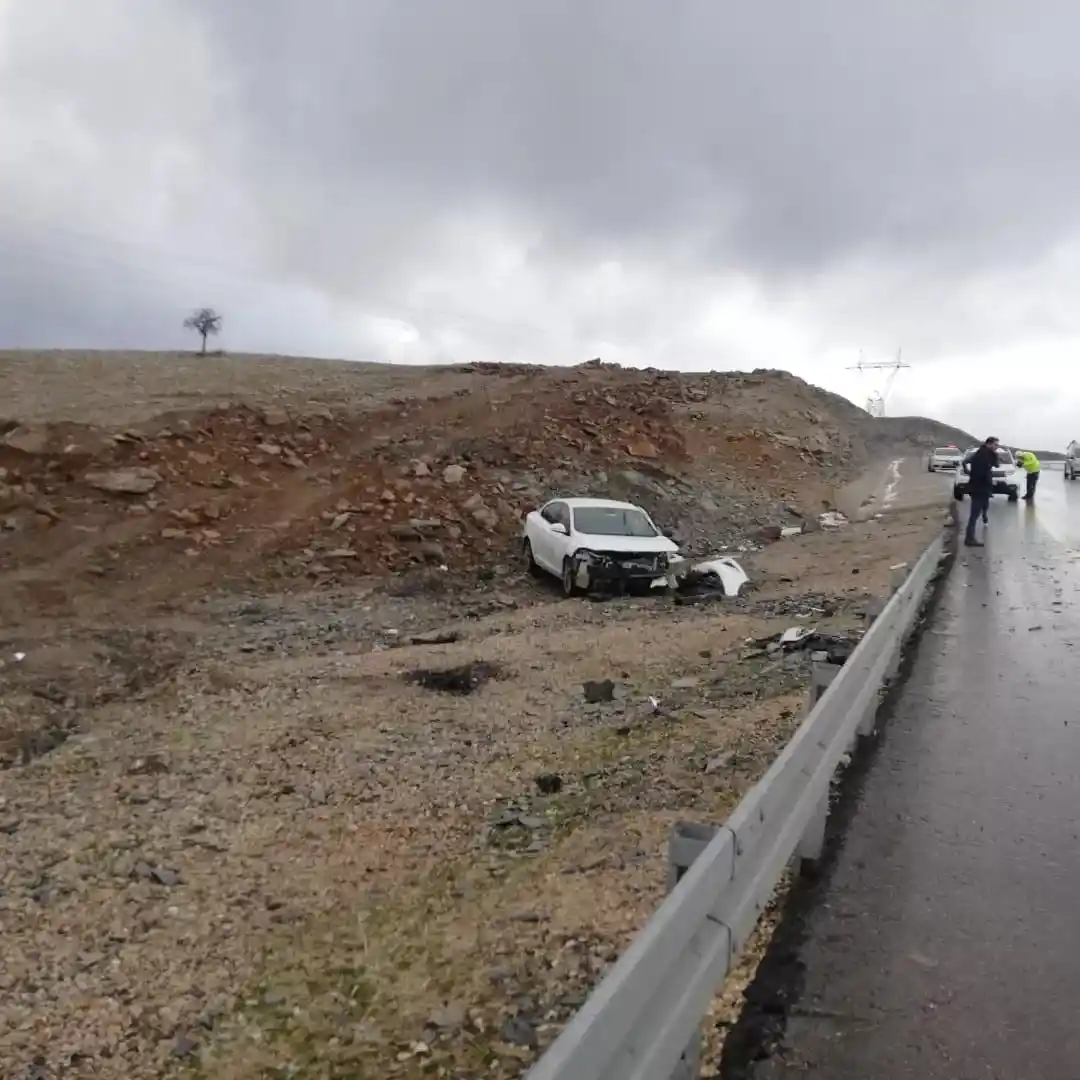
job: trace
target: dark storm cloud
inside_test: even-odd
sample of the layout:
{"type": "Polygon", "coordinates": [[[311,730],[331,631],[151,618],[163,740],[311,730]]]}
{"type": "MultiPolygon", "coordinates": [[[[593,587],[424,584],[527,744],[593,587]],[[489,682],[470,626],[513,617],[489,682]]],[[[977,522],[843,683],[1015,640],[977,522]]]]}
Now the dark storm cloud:
{"type": "Polygon", "coordinates": [[[25,269],[9,258],[0,332],[5,340],[176,346],[183,311],[202,302],[225,308],[234,346],[378,357],[395,335],[369,316],[400,320],[417,345],[405,359],[479,357],[567,361],[608,348],[636,362],[792,366],[851,348],[889,355],[901,344],[920,362],[1032,337],[1080,336],[1080,316],[1052,249],[1076,241],[1080,158],[1071,141],[1080,102],[1073,52],[1080,11],[1073,4],[914,0],[818,0],[814,3],[695,0],[415,0],[164,0],[139,6],[113,0],[0,0],[0,126],[0,241],[33,216],[47,227],[29,235],[25,269]]]}
{"type": "Polygon", "coordinates": [[[337,228],[373,231],[376,248],[389,242],[370,206],[390,207],[386,221],[408,248],[407,223],[499,203],[553,231],[626,249],[654,249],[689,240],[704,261],[788,277],[813,272],[858,252],[941,260],[955,272],[1029,257],[1077,222],[1080,163],[1069,136],[1080,108],[1073,44],[1080,11],[1067,2],[1041,5],[820,0],[814,4],[632,0],[434,3],[237,0],[228,4],[199,0],[235,67],[256,166],[272,188],[277,175],[295,200],[311,202],[285,243],[290,253],[332,199],[337,228]]]}

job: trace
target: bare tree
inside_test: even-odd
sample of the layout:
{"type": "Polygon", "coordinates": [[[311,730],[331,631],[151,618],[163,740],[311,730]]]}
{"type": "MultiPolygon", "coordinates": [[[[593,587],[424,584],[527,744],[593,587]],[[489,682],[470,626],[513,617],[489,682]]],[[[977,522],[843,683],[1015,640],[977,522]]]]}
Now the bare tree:
{"type": "Polygon", "coordinates": [[[197,310],[184,320],[183,326],[187,329],[192,329],[201,335],[202,343],[201,353],[205,355],[207,350],[207,341],[208,335],[217,335],[220,330],[223,317],[212,308],[206,307],[197,310]]]}

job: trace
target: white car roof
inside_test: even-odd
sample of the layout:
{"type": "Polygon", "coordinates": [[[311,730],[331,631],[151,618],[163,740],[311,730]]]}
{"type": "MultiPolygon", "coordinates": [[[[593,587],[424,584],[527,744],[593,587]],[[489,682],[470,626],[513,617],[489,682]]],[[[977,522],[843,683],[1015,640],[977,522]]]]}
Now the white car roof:
{"type": "Polygon", "coordinates": [[[589,507],[642,511],[640,507],[627,502],[600,498],[578,497],[551,499],[546,505],[556,502],[563,503],[572,509],[589,507]]]}

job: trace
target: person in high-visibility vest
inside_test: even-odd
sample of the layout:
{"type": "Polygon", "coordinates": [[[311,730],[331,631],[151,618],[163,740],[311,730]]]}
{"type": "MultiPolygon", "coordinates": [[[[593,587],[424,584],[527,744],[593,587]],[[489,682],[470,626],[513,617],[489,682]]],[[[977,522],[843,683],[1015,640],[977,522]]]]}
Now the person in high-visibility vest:
{"type": "Polygon", "coordinates": [[[1040,473],[1040,462],[1034,453],[1029,451],[1020,451],[1017,457],[1018,462],[1026,472],[1026,491],[1022,499],[1030,503],[1034,501],[1035,492],[1040,473]]]}

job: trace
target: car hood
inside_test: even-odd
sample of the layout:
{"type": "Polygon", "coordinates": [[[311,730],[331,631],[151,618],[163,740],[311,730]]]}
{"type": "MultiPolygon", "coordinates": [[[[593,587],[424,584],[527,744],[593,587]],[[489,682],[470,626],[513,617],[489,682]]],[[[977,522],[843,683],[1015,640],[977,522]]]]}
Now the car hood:
{"type": "Polygon", "coordinates": [[[651,538],[597,535],[577,533],[574,538],[577,543],[577,547],[597,551],[650,554],[675,553],[678,549],[676,544],[667,537],[661,536],[651,538]]]}

